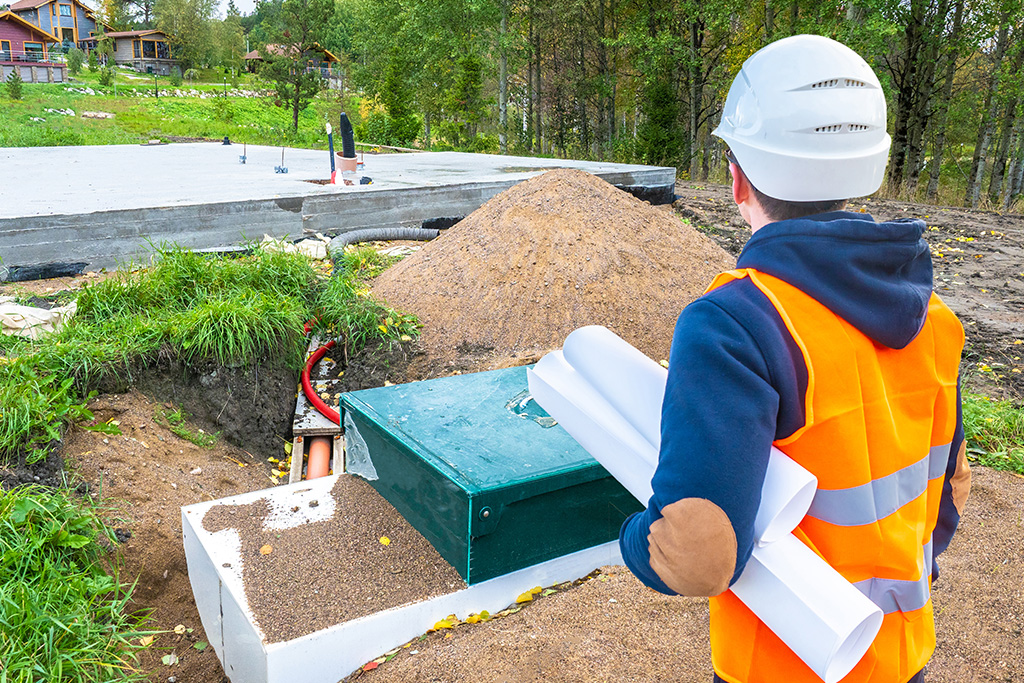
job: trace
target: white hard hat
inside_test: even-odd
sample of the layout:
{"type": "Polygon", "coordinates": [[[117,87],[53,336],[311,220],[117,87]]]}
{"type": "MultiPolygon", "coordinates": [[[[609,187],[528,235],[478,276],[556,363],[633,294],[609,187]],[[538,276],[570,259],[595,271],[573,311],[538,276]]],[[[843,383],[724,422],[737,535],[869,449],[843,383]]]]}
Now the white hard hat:
{"type": "Polygon", "coordinates": [[[879,82],[869,65],[850,48],[823,36],[799,35],[780,40],[766,46],[747,59],[730,87],[721,122],[713,133],[726,142],[749,181],[766,196],[789,201],[817,201],[849,199],[874,193],[882,183],[891,140],[886,131],[886,101],[879,82]]]}

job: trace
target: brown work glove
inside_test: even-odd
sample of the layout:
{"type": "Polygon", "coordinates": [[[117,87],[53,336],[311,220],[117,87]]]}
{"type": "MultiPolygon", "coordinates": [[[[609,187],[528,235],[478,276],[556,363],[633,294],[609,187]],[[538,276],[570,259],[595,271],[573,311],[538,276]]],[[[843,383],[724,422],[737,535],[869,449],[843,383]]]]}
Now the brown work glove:
{"type": "Polygon", "coordinates": [[[714,596],[726,591],[736,567],[737,541],[731,523],[724,511],[709,500],[698,498],[687,498],[666,506],[661,510],[662,517],[651,525],[648,537],[651,567],[668,587],[682,596],[714,596]]]}

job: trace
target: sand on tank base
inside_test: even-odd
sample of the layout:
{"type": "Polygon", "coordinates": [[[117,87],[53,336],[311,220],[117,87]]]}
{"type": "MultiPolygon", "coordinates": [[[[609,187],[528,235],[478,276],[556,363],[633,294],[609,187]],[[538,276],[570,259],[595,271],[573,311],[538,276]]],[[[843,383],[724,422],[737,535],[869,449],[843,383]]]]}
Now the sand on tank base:
{"type": "Polygon", "coordinates": [[[515,602],[516,596],[536,586],[547,586],[580,578],[599,566],[621,562],[617,542],[609,543],[536,565],[467,588],[458,575],[398,513],[363,481],[344,473],[182,508],[182,526],[189,575],[203,627],[229,678],[236,683],[278,683],[299,680],[309,683],[334,683],[378,655],[426,631],[450,613],[462,618],[485,610],[496,612],[515,602]]]}

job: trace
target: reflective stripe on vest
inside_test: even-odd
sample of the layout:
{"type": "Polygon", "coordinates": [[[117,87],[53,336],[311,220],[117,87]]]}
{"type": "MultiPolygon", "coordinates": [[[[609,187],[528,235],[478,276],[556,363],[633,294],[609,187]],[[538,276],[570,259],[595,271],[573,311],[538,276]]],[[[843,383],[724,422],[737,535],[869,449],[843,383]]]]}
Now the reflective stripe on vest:
{"type": "Polygon", "coordinates": [[[857,588],[886,614],[897,612],[911,612],[923,608],[930,600],[930,582],[933,558],[932,544],[930,540],[923,548],[923,559],[924,569],[920,578],[915,581],[873,578],[857,582],[852,584],[857,588]]]}
{"type": "Polygon", "coordinates": [[[852,488],[817,491],[807,515],[838,526],[855,526],[873,523],[890,515],[925,492],[929,481],[944,475],[949,456],[950,443],[930,448],[929,454],[920,460],[889,475],[852,488]]]}

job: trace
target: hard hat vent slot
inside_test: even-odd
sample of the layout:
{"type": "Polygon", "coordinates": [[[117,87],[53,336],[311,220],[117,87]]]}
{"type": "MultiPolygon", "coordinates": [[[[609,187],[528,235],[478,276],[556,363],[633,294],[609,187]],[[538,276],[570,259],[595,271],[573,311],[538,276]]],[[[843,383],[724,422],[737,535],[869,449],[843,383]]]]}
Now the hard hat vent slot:
{"type": "Polygon", "coordinates": [[[869,130],[871,127],[867,125],[863,124],[847,123],[849,124],[835,124],[816,127],[813,129],[815,133],[829,133],[852,132],[861,132],[869,130]]]}
{"type": "Polygon", "coordinates": [[[837,87],[839,83],[839,79],[830,79],[815,83],[810,86],[811,89],[830,88],[837,87]]]}
{"type": "Polygon", "coordinates": [[[845,87],[867,87],[866,83],[861,81],[850,79],[845,79],[845,87]]]}

